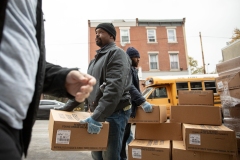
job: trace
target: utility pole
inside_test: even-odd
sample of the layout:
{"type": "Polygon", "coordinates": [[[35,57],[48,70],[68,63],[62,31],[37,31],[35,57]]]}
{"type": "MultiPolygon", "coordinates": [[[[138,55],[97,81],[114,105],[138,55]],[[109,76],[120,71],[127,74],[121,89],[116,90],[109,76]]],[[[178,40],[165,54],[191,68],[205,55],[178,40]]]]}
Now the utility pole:
{"type": "Polygon", "coordinates": [[[206,74],[205,64],[204,57],[203,48],[202,43],[201,32],[199,32],[200,40],[202,53],[202,57],[203,67],[203,73],[206,74]]]}

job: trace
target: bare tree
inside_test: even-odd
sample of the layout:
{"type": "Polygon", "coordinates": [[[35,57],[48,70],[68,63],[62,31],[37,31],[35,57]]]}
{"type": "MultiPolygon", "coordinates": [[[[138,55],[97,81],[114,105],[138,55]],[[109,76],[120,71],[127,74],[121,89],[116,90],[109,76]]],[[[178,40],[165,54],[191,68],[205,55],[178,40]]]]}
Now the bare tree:
{"type": "Polygon", "coordinates": [[[232,38],[233,39],[229,42],[232,43],[237,40],[240,39],[240,29],[236,28],[235,27],[234,32],[232,38]]]}
{"type": "Polygon", "coordinates": [[[188,59],[189,57],[189,63],[191,71],[191,74],[194,74],[203,73],[203,67],[198,67],[198,63],[196,59],[195,61],[192,56],[191,58],[189,55],[188,59]]]}

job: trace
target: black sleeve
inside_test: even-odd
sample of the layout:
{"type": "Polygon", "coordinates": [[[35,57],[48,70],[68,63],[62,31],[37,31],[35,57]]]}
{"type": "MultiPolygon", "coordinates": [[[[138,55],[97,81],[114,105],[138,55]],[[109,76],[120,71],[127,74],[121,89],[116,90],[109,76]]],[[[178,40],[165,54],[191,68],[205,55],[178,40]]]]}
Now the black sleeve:
{"type": "Polygon", "coordinates": [[[131,97],[131,101],[138,106],[145,102],[146,101],[144,97],[142,95],[137,89],[134,85],[135,84],[132,84],[129,92],[130,92],[131,97]]]}
{"type": "Polygon", "coordinates": [[[74,68],[70,69],[68,68],[64,68],[58,65],[56,65],[46,62],[45,75],[44,80],[43,93],[51,95],[58,97],[62,97],[75,98],[67,92],[65,86],[66,77],[69,72],[73,70],[78,70],[78,68],[74,68]]]}

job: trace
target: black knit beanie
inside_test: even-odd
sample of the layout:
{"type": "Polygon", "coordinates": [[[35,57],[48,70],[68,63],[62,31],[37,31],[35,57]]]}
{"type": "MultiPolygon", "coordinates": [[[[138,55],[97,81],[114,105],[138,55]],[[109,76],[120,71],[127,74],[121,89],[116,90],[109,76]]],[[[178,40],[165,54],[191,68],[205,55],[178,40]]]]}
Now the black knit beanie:
{"type": "Polygon", "coordinates": [[[126,52],[128,54],[130,58],[135,57],[140,58],[140,55],[138,51],[133,47],[129,47],[126,52]]]}
{"type": "Polygon", "coordinates": [[[99,28],[103,29],[104,30],[109,33],[109,34],[113,36],[113,37],[115,41],[116,36],[116,32],[115,28],[112,23],[101,23],[96,27],[95,31],[96,30],[99,28]]]}

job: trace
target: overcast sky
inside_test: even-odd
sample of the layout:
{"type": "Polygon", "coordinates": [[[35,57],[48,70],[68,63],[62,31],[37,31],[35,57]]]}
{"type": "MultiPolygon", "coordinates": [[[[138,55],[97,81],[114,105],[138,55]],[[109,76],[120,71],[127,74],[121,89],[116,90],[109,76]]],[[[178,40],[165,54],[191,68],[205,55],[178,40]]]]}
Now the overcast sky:
{"type": "Polygon", "coordinates": [[[217,64],[222,58],[221,50],[226,46],[226,42],[230,41],[235,28],[240,28],[240,0],[146,0],[83,0],[43,0],[43,11],[45,15],[46,50],[47,52],[47,61],[67,67],[77,67],[81,68],[83,72],[86,72],[88,64],[88,20],[105,19],[179,19],[186,18],[185,28],[186,32],[187,46],[188,55],[198,61],[199,66],[203,66],[202,59],[202,54],[199,33],[201,31],[202,38],[203,50],[206,64],[210,63],[206,68],[207,72],[211,72],[215,70],[217,64]]]}

